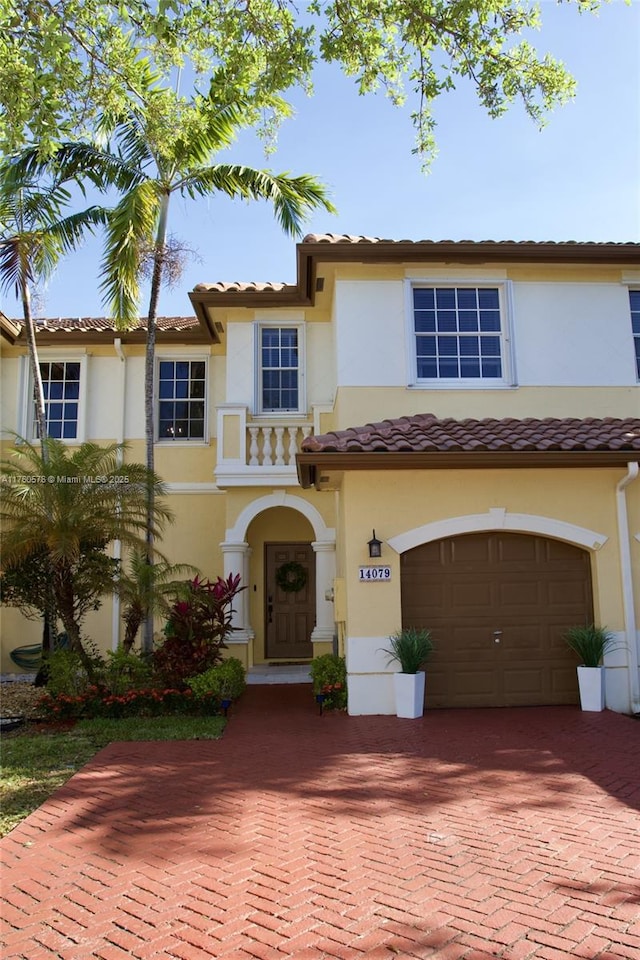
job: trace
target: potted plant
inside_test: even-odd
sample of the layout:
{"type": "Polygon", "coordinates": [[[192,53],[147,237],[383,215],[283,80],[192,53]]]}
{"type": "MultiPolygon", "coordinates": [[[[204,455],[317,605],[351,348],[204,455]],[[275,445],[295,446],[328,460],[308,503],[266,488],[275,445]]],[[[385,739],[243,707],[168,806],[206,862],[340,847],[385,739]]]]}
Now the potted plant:
{"type": "Polygon", "coordinates": [[[602,711],[605,705],[605,669],[602,665],[603,655],[615,645],[615,637],[605,628],[592,625],[576,626],[569,629],[564,636],[566,643],[578,656],[581,662],[577,669],[581,708],[584,711],[602,711]]]}
{"type": "Polygon", "coordinates": [[[389,655],[388,663],[397,662],[401,670],[394,674],[396,709],[396,716],[404,718],[416,718],[421,716],[424,708],[425,674],[422,669],[433,649],[433,641],[430,632],[424,628],[406,627],[389,636],[390,646],[384,651],[389,655]]]}
{"type": "Polygon", "coordinates": [[[347,706],[347,687],[345,658],[332,654],[325,654],[314,658],[310,665],[310,671],[315,698],[322,714],[324,709],[345,710],[347,706]]]}

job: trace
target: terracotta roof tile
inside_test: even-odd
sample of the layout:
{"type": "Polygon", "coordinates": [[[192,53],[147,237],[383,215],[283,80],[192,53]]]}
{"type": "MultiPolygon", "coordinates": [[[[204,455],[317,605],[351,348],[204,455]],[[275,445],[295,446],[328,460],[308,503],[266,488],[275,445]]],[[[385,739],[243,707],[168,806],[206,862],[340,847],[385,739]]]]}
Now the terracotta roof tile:
{"type": "MultiPolygon", "coordinates": [[[[116,332],[116,328],[113,320],[105,317],[60,317],[56,318],[36,318],[36,330],[56,333],[94,331],[105,332],[116,332]]],[[[199,322],[195,316],[176,316],[172,317],[157,317],[157,328],[162,331],[177,330],[186,330],[199,327],[199,322]]],[[[146,330],[146,318],[141,318],[133,330],[146,330]]],[[[24,325],[21,320],[12,321],[21,327],[24,325]]]]}
{"type": "Polygon", "coordinates": [[[302,445],[302,451],[311,453],[338,452],[428,452],[471,451],[587,451],[597,450],[614,451],[623,450],[640,451],[640,418],[593,418],[579,419],[575,418],[517,419],[511,418],[474,420],[438,419],[432,414],[419,414],[414,416],[393,419],[307,438],[302,445]]]}
{"type": "Polygon", "coordinates": [[[455,241],[443,239],[439,240],[425,239],[420,240],[383,238],[360,235],[338,234],[308,234],[303,238],[303,243],[351,244],[413,244],[417,246],[432,246],[457,244],[464,245],[492,246],[496,247],[517,245],[526,247],[547,246],[555,246],[562,247],[568,245],[585,246],[589,247],[598,246],[612,247],[629,245],[628,243],[620,242],[577,241],[573,240],[562,241],[506,240],[461,240],[455,241]]]}
{"type": "Polygon", "coordinates": [[[251,292],[270,293],[268,292],[278,293],[289,290],[294,291],[298,288],[294,285],[276,282],[265,282],[247,281],[245,282],[227,282],[201,283],[196,285],[194,291],[222,293],[242,293],[251,292]]]}

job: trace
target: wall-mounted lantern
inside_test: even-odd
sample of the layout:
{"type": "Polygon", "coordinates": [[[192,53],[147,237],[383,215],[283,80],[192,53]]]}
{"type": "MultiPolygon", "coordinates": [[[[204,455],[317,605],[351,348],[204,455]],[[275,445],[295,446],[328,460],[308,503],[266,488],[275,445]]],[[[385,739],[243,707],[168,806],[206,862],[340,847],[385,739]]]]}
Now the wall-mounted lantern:
{"type": "Polygon", "coordinates": [[[368,541],[368,545],[369,555],[370,558],[381,558],[381,552],[382,542],[376,538],[375,530],[374,528],[372,539],[368,541]]]}

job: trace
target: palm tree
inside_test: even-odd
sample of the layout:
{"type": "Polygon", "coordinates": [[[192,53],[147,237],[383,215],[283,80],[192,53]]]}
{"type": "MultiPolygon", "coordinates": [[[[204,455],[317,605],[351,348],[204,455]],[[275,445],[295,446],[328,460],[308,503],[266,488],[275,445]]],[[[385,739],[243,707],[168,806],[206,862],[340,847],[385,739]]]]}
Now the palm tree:
{"type": "MultiPolygon", "coordinates": [[[[25,171],[20,157],[6,159],[0,163],[0,291],[13,293],[22,303],[34,397],[39,438],[47,436],[44,395],[37,350],[35,328],[31,306],[31,288],[51,275],[61,257],[76,249],[87,231],[92,232],[95,227],[106,222],[106,209],[94,205],[81,212],[62,216],[71,199],[71,193],[66,185],[68,178],[53,177],[44,185],[41,172],[25,171]]],[[[46,444],[42,451],[46,458],[46,444]]]]}
{"type": "MultiPolygon", "coordinates": [[[[84,177],[104,191],[115,188],[121,195],[108,220],[101,286],[107,307],[119,327],[126,329],[139,321],[140,281],[142,258],[150,252],[152,263],[147,319],[145,370],[145,408],[146,468],[154,473],[154,374],[157,314],[160,292],[168,261],[167,230],[170,202],[174,193],[193,200],[219,193],[246,200],[264,200],[272,205],[277,221],[286,233],[298,237],[307,214],[318,207],[335,213],[324,187],[311,175],[292,176],[235,164],[213,162],[215,155],[232,143],[240,129],[251,124],[252,116],[242,103],[227,104],[216,92],[219,84],[215,77],[208,96],[199,96],[175,109],[175,98],[165,90],[150,90],[145,107],[102,125],[102,144],[62,143],[53,160],[63,176],[84,177]]],[[[150,487],[148,507],[147,562],[153,563],[153,491],[150,487]]],[[[154,625],[149,617],[145,629],[144,647],[151,650],[154,625]]],[[[25,166],[26,171],[37,169],[38,157],[33,151],[25,166]]]]}
{"type": "Polygon", "coordinates": [[[130,652],[136,639],[140,626],[153,614],[168,614],[173,600],[188,589],[188,585],[178,578],[188,576],[192,579],[198,572],[196,568],[187,564],[173,564],[166,560],[157,558],[153,565],[148,564],[145,550],[137,549],[131,553],[126,567],[120,567],[114,588],[123,606],[122,618],[125,625],[123,648],[126,653],[130,652]]]}
{"type": "MultiPolygon", "coordinates": [[[[106,221],[106,210],[94,205],[81,212],[62,216],[71,199],[66,179],[57,177],[43,180],[42,172],[25,172],[20,158],[8,158],[0,162],[0,291],[13,293],[22,302],[38,436],[42,439],[47,436],[44,394],[36,341],[36,336],[31,304],[31,288],[51,275],[61,257],[75,250],[87,233],[106,221]]],[[[43,642],[45,649],[52,651],[56,634],[53,598],[44,608],[43,627],[43,642]]],[[[41,449],[44,464],[49,453],[44,443],[41,449]]]]}
{"type": "Polygon", "coordinates": [[[20,437],[10,459],[1,462],[0,491],[1,548],[4,568],[12,569],[31,560],[39,562],[46,557],[56,611],[68,636],[70,648],[79,654],[88,673],[92,675],[91,659],[83,645],[81,635],[81,614],[86,611],[88,595],[95,599],[113,591],[117,567],[105,554],[109,544],[117,540],[135,550],[144,547],[147,524],[147,491],[150,485],[154,492],[153,533],[159,532],[171,515],[158,498],[164,493],[164,487],[157,477],[149,475],[145,466],[137,463],[122,463],[125,444],[113,444],[103,447],[89,441],[71,449],[58,439],[44,437],[39,448],[20,437]]]}

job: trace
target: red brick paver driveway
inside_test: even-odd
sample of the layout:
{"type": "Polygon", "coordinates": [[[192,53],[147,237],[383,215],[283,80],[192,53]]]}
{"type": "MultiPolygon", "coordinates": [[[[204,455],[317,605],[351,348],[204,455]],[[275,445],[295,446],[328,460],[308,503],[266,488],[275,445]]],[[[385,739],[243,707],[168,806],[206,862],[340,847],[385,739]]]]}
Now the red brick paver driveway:
{"type": "Polygon", "coordinates": [[[236,707],[222,742],[112,744],[3,841],[3,960],[126,960],[207,960],[284,960],[390,960],[433,957],[449,960],[597,958],[609,960],[640,957],[639,722],[613,713],[583,714],[573,707],[431,712],[419,721],[318,714],[307,687],[251,687],[236,707]]]}

